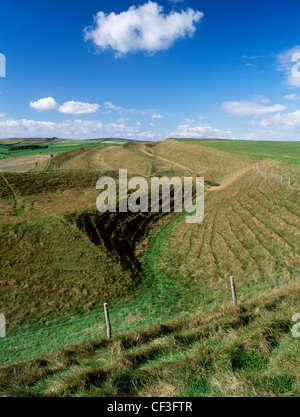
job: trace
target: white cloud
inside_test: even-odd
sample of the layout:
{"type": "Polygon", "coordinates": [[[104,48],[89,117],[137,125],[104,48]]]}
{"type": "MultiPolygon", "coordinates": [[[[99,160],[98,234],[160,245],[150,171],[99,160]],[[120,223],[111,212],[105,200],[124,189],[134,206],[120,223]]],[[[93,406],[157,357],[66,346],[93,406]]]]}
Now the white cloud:
{"type": "Polygon", "coordinates": [[[289,94],[291,95],[286,95],[282,97],[289,100],[300,100],[300,96],[299,96],[296,94],[289,94]]]}
{"type": "Polygon", "coordinates": [[[123,114],[137,114],[141,115],[152,114],[154,110],[147,110],[133,109],[129,109],[118,106],[108,101],[106,102],[105,102],[103,106],[108,111],[105,113],[109,113],[112,111],[117,111],[120,115],[123,114]]]}
{"type": "Polygon", "coordinates": [[[46,97],[48,98],[43,98],[38,100],[34,102],[30,102],[30,107],[36,110],[43,111],[55,110],[57,109],[59,105],[56,102],[52,97],[46,97]]]}
{"type": "Polygon", "coordinates": [[[81,139],[86,138],[113,137],[134,138],[132,139],[150,140],[154,139],[156,140],[163,139],[162,135],[151,131],[142,131],[139,125],[130,126],[120,123],[114,123],[104,124],[103,122],[95,120],[96,121],[71,120],[60,122],[38,121],[23,119],[9,119],[5,120],[0,120],[0,138],[17,137],[54,137],[81,139]]]}
{"type": "Polygon", "coordinates": [[[231,131],[224,131],[217,128],[213,128],[211,125],[205,124],[207,125],[192,126],[188,124],[178,126],[177,130],[168,134],[172,137],[195,138],[228,138],[232,139],[233,135],[231,131]]]}
{"type": "Polygon", "coordinates": [[[278,65],[277,69],[285,73],[285,83],[291,86],[300,87],[300,45],[284,51],[277,55],[278,65]]]}
{"type": "Polygon", "coordinates": [[[4,113],[0,113],[0,117],[5,117],[7,115],[4,113]]]}
{"type": "Polygon", "coordinates": [[[70,101],[66,102],[60,105],[51,97],[47,98],[42,98],[35,102],[30,102],[30,107],[36,110],[42,111],[57,110],[61,113],[70,114],[89,114],[94,113],[101,107],[97,104],[93,104],[76,101],[70,101]]]}
{"type": "Polygon", "coordinates": [[[99,11],[94,17],[94,25],[84,28],[85,40],[92,40],[99,50],[105,50],[110,48],[115,51],[115,57],[123,56],[130,52],[144,51],[150,54],[154,54],[158,51],[170,48],[176,40],[181,38],[192,37],[196,29],[195,23],[200,22],[204,15],[203,13],[189,8],[185,11],[175,12],[174,10],[167,15],[163,13],[163,7],[152,1],[149,1],[143,5],[137,6],[131,6],[128,10],[118,14],[113,12],[109,14],[99,11]]]}
{"type": "Polygon", "coordinates": [[[72,101],[68,101],[61,105],[58,110],[60,113],[71,114],[87,114],[96,113],[100,106],[96,104],[85,103],[77,101],[78,102],[72,101]]]}
{"type": "Polygon", "coordinates": [[[111,102],[108,101],[104,103],[104,107],[107,109],[118,111],[122,110],[122,108],[111,103],[111,102]]]}
{"type": "Polygon", "coordinates": [[[191,119],[188,118],[184,119],[184,122],[187,124],[191,124],[195,123],[195,119],[191,119]]]}
{"type": "Polygon", "coordinates": [[[222,109],[228,113],[239,117],[246,116],[252,116],[263,115],[263,114],[279,112],[285,110],[287,107],[283,105],[279,104],[268,106],[264,106],[260,104],[255,102],[243,101],[230,101],[222,103],[222,109]]]}
{"type": "MultiPolygon", "coordinates": [[[[290,113],[278,114],[267,117],[262,118],[262,119],[258,124],[262,127],[269,127],[276,128],[284,130],[297,130],[299,133],[300,125],[300,110],[290,113]]],[[[300,140],[300,135],[298,132],[298,136],[300,140]]]]}
{"type": "Polygon", "coordinates": [[[162,119],[165,117],[159,114],[152,114],[152,117],[151,115],[152,119],[156,120],[157,119],[162,119]]]}

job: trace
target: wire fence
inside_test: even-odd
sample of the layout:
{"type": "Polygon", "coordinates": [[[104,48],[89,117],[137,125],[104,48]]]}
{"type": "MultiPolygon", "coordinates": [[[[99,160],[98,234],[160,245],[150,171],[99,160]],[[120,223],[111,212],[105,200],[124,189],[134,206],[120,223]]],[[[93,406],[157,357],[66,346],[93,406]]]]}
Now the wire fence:
{"type": "MultiPolygon", "coordinates": [[[[0,367],[26,360],[36,358],[50,352],[70,346],[106,337],[106,320],[104,310],[96,310],[91,312],[56,321],[49,322],[43,327],[30,330],[17,329],[8,333],[6,338],[0,340],[0,367]]],[[[120,306],[109,306],[110,323],[113,335],[124,334],[150,327],[154,324],[162,324],[176,317],[188,317],[214,304],[227,303],[231,301],[231,291],[230,280],[200,291],[193,291],[163,299],[155,299],[146,303],[120,306]]],[[[236,293],[240,302],[260,293],[285,285],[299,282],[300,268],[293,268],[285,271],[273,272],[265,276],[251,278],[235,279],[236,293]]]]}
{"type": "Polygon", "coordinates": [[[291,178],[292,177],[287,177],[281,174],[278,174],[274,172],[266,173],[262,171],[259,169],[259,165],[257,163],[257,169],[260,175],[266,178],[272,178],[280,181],[290,186],[295,186],[299,187],[300,185],[299,181],[296,180],[291,178]]]}

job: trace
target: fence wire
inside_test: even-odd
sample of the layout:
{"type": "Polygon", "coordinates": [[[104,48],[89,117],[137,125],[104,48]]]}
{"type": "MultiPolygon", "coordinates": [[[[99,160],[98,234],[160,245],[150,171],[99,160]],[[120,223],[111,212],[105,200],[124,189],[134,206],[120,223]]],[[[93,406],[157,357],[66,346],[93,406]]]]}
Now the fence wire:
{"type": "MultiPolygon", "coordinates": [[[[106,337],[106,326],[104,310],[96,310],[89,313],[85,313],[74,317],[48,322],[46,326],[30,330],[18,329],[8,333],[6,338],[0,340],[0,366],[3,366],[38,357],[44,354],[66,347],[106,337]]],[[[152,326],[154,324],[163,324],[177,316],[188,317],[216,303],[231,301],[231,289],[229,280],[218,285],[199,291],[192,291],[165,299],[148,301],[149,303],[109,307],[111,326],[113,335],[124,334],[152,326]]],[[[300,274],[300,268],[292,268],[285,272],[273,272],[265,276],[236,278],[235,282],[238,299],[243,300],[263,292],[297,281],[300,274]]]]}
{"type": "Polygon", "coordinates": [[[289,177],[284,176],[284,175],[273,172],[266,173],[260,170],[258,164],[257,165],[257,169],[259,174],[264,177],[267,178],[272,178],[280,181],[290,186],[294,186],[299,187],[300,185],[299,181],[296,180],[289,177]]]}

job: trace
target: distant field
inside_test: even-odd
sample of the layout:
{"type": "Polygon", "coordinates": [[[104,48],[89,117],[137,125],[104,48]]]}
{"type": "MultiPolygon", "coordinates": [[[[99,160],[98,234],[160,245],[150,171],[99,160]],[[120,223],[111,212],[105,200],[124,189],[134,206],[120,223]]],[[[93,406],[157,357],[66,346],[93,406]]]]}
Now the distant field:
{"type": "Polygon", "coordinates": [[[300,158],[300,141],[296,142],[263,141],[230,140],[197,139],[179,139],[179,141],[189,144],[195,144],[240,155],[245,155],[255,157],[259,161],[269,160],[268,167],[280,173],[280,169],[285,165],[285,172],[290,175],[295,176],[296,180],[300,178],[299,174],[300,158]]]}
{"type": "Polygon", "coordinates": [[[11,158],[43,154],[54,153],[66,152],[72,150],[84,147],[94,147],[101,146],[113,143],[115,144],[124,143],[120,140],[110,141],[92,140],[88,141],[72,140],[58,140],[50,141],[50,144],[47,140],[35,141],[4,141],[0,140],[0,159],[11,158]],[[22,150],[14,149],[22,145],[25,146],[25,145],[30,146],[30,144],[36,145],[40,145],[42,147],[39,149],[26,149],[22,150]]]}
{"type": "Polygon", "coordinates": [[[213,148],[228,152],[258,157],[264,159],[268,158],[285,159],[300,161],[300,142],[261,141],[232,140],[196,139],[176,139],[182,142],[189,144],[199,144],[199,145],[213,148]]]}
{"type": "Polygon", "coordinates": [[[44,153],[46,154],[42,154],[23,156],[12,158],[0,159],[0,171],[7,172],[26,172],[30,170],[36,166],[36,164],[40,164],[47,161],[51,158],[51,154],[44,153]]]}

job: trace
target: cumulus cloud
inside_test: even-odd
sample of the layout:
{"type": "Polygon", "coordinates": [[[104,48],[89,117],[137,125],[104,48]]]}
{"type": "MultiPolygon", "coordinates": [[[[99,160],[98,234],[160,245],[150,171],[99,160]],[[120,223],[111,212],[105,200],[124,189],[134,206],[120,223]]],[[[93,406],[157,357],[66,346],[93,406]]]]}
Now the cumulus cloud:
{"type": "Polygon", "coordinates": [[[43,98],[38,100],[34,102],[30,102],[30,107],[36,110],[43,111],[56,110],[59,106],[57,102],[51,97],[46,97],[48,98],[43,98]]]}
{"type": "Polygon", "coordinates": [[[193,138],[228,138],[232,139],[233,135],[231,131],[224,131],[220,129],[215,128],[208,124],[196,126],[192,126],[189,124],[179,125],[176,131],[172,132],[171,131],[169,135],[172,137],[193,138]]]}
{"type": "Polygon", "coordinates": [[[279,104],[268,106],[264,106],[256,102],[244,101],[230,101],[222,103],[222,109],[228,113],[239,117],[246,116],[254,116],[261,115],[269,113],[274,113],[282,111],[286,109],[287,107],[283,105],[279,104]]]}
{"type": "Polygon", "coordinates": [[[100,107],[100,105],[96,104],[85,103],[77,101],[70,101],[66,102],[60,105],[51,97],[46,98],[42,98],[35,102],[30,102],[30,107],[36,110],[43,111],[56,110],[61,113],[70,114],[88,114],[95,113],[100,107]]]}
{"type": "Polygon", "coordinates": [[[78,120],[69,120],[61,122],[39,121],[24,119],[8,119],[4,120],[0,120],[0,138],[17,137],[58,137],[79,139],[88,138],[111,137],[120,137],[147,140],[158,140],[164,138],[160,135],[152,131],[142,131],[140,125],[128,126],[122,123],[110,123],[106,124],[100,121],[95,120],[89,121],[77,119],[78,120]]]}
{"type": "Polygon", "coordinates": [[[151,118],[155,120],[159,119],[163,119],[165,117],[163,115],[157,114],[152,114],[151,118]]]}
{"type": "Polygon", "coordinates": [[[71,114],[87,114],[96,113],[100,106],[96,104],[85,103],[77,101],[68,101],[61,105],[58,110],[60,113],[71,114]]]}
{"type": "Polygon", "coordinates": [[[300,87],[300,45],[284,51],[277,55],[278,64],[277,69],[280,71],[284,72],[285,76],[285,83],[291,86],[300,87]]]}
{"type": "Polygon", "coordinates": [[[196,28],[195,24],[201,21],[204,15],[203,13],[189,8],[185,11],[176,12],[172,11],[168,14],[163,14],[163,7],[152,1],[149,1],[143,5],[137,6],[131,6],[128,10],[118,14],[113,12],[109,14],[99,11],[94,17],[94,25],[84,28],[84,37],[86,41],[91,40],[99,50],[105,50],[110,48],[114,51],[116,57],[124,56],[130,52],[144,51],[150,54],[153,54],[161,50],[165,50],[171,47],[175,41],[181,38],[193,37],[196,28]]]}
{"type": "MultiPolygon", "coordinates": [[[[300,110],[290,113],[278,114],[263,118],[258,122],[259,126],[264,127],[271,127],[280,129],[285,130],[295,130],[299,131],[300,127],[300,110]]],[[[300,139],[300,135],[298,133],[298,139],[300,139]]]]}

